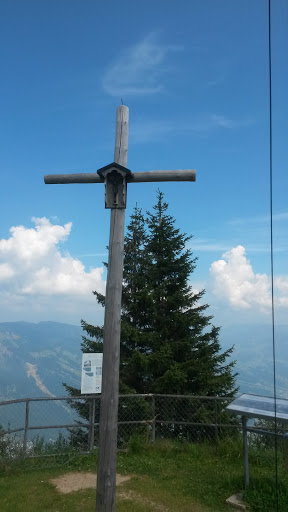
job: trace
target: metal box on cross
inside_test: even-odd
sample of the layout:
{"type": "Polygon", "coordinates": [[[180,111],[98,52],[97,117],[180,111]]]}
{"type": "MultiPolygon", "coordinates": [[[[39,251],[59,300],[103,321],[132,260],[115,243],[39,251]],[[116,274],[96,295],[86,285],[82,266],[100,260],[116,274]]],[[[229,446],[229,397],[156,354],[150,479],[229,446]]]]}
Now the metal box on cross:
{"type": "Polygon", "coordinates": [[[132,176],[132,172],[125,167],[117,163],[114,162],[104,167],[99,169],[97,172],[101,179],[103,179],[105,184],[105,209],[112,209],[116,208],[121,209],[126,209],[127,187],[127,182],[132,176]]]}

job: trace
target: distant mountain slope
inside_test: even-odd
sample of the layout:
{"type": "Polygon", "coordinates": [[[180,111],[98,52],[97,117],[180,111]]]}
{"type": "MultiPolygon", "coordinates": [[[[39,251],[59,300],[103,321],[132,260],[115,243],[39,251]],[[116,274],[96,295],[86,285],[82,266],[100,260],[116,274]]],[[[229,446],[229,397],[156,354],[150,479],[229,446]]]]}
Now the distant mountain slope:
{"type": "Polygon", "coordinates": [[[66,382],[74,386],[79,386],[80,382],[81,352],[80,348],[82,331],[81,327],[53,322],[41,322],[37,324],[22,322],[0,323],[0,399],[4,400],[29,397],[58,395],[62,396],[64,392],[62,382],[66,382]]]}
{"type": "MultiPolygon", "coordinates": [[[[234,344],[235,346],[233,357],[237,362],[236,369],[239,373],[237,380],[240,387],[240,392],[252,393],[273,396],[274,391],[273,386],[273,361],[272,328],[271,324],[255,324],[251,325],[243,325],[223,326],[220,332],[220,340],[224,349],[234,344]]],[[[276,362],[276,373],[277,395],[288,399],[288,325],[275,325],[275,332],[276,362]]]]}
{"type": "MultiPolygon", "coordinates": [[[[62,382],[80,388],[81,368],[81,352],[80,348],[82,331],[80,326],[76,326],[52,322],[41,322],[37,324],[22,322],[0,323],[0,401],[29,397],[60,396],[66,395],[62,382]]],[[[220,332],[220,341],[224,350],[234,344],[236,348],[232,357],[237,360],[236,370],[240,373],[237,379],[240,388],[240,392],[273,395],[272,330],[270,325],[252,325],[243,325],[223,326],[220,332]]],[[[31,408],[31,425],[69,423],[74,414],[65,402],[35,402],[31,408]]],[[[277,326],[275,331],[276,349],[277,391],[278,396],[288,397],[288,326],[277,326]]],[[[24,404],[0,407],[0,422],[5,428],[9,423],[12,429],[23,423],[25,408],[24,404]]]]}
{"type": "MultiPolygon", "coordinates": [[[[76,387],[80,387],[81,369],[81,352],[80,348],[82,331],[81,327],[53,322],[41,322],[37,324],[22,322],[0,323],[0,401],[29,397],[66,396],[62,383],[66,382],[76,387]]],[[[76,415],[64,401],[51,401],[49,402],[33,402],[30,406],[30,425],[36,426],[38,425],[69,424],[76,415]]],[[[9,425],[11,429],[18,428],[24,426],[25,404],[12,404],[8,406],[0,406],[0,424],[6,429],[9,425]]],[[[56,430],[48,431],[30,431],[30,437],[37,435],[55,437],[56,430]]]]}

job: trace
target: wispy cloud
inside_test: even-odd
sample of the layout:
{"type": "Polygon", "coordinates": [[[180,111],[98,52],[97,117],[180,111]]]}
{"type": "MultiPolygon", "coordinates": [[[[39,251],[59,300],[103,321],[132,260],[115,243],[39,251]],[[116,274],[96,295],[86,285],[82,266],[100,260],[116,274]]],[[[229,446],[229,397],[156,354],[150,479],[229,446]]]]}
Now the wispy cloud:
{"type": "MultiPolygon", "coordinates": [[[[266,223],[270,221],[270,215],[266,214],[267,215],[259,215],[247,217],[243,217],[232,219],[227,222],[231,225],[235,226],[239,225],[240,226],[250,224],[259,224],[266,223]]],[[[275,222],[283,221],[287,221],[288,219],[288,212],[277,212],[279,213],[274,213],[272,217],[275,222]]]]}
{"type": "MultiPolygon", "coordinates": [[[[191,241],[191,250],[194,252],[214,252],[221,251],[219,252],[227,251],[231,246],[231,240],[226,242],[226,241],[216,241],[209,239],[198,239],[191,241]]],[[[269,244],[252,244],[246,243],[246,249],[251,253],[264,253],[262,254],[270,253],[271,249],[269,244]]],[[[277,253],[287,250],[287,246],[279,247],[274,248],[274,252],[277,253]]]]}
{"type": "Polygon", "coordinates": [[[238,125],[237,124],[236,122],[222,115],[217,115],[213,114],[210,118],[210,121],[211,125],[220,126],[218,127],[227,128],[232,128],[238,125]]]}
{"type": "Polygon", "coordinates": [[[198,252],[202,252],[227,251],[230,245],[232,245],[227,242],[227,244],[222,242],[214,242],[213,240],[199,239],[197,240],[192,240],[191,244],[191,248],[193,252],[198,251],[198,252]]]}
{"type": "Polygon", "coordinates": [[[227,130],[236,129],[239,127],[245,126],[245,120],[234,120],[224,115],[214,114],[215,113],[200,116],[191,121],[180,119],[169,120],[151,119],[138,119],[131,123],[131,143],[142,143],[158,141],[169,136],[175,136],[189,134],[203,136],[207,135],[214,130],[227,130]]]}
{"type": "Polygon", "coordinates": [[[207,81],[203,86],[206,88],[213,88],[223,84],[224,82],[224,77],[222,76],[220,77],[213,78],[207,81]]]}
{"type": "Polygon", "coordinates": [[[182,48],[172,45],[162,44],[158,41],[155,33],[151,33],[140,42],[126,50],[107,70],[103,77],[102,84],[105,91],[112,96],[145,95],[155,94],[161,92],[164,88],[164,77],[168,71],[166,64],[167,56],[172,52],[178,51],[182,48]]]}
{"type": "Polygon", "coordinates": [[[131,126],[130,143],[145,143],[149,142],[158,141],[164,138],[168,135],[174,134],[174,135],[179,133],[181,129],[176,125],[178,124],[171,121],[159,120],[153,120],[139,119],[135,121],[131,121],[131,126]]]}
{"type": "Polygon", "coordinates": [[[246,124],[246,122],[242,120],[234,120],[227,116],[213,113],[205,116],[200,117],[193,122],[189,126],[191,131],[198,132],[206,132],[216,128],[229,129],[237,128],[242,126],[246,124]]]}

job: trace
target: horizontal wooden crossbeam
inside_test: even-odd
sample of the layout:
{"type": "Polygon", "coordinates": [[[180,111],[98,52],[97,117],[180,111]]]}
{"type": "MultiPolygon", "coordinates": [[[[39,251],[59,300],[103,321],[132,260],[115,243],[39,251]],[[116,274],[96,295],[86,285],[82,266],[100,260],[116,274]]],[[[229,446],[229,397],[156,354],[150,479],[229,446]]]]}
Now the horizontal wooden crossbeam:
{"type": "MultiPolygon", "coordinates": [[[[181,181],[196,181],[196,170],[158,170],[156,171],[152,171],[136,172],[131,175],[127,181],[130,183],[149,182],[181,181]]],[[[44,180],[45,184],[62,184],[85,183],[103,183],[103,181],[97,173],[79,173],[77,174],[66,174],[48,175],[44,176],[44,180]]]]}

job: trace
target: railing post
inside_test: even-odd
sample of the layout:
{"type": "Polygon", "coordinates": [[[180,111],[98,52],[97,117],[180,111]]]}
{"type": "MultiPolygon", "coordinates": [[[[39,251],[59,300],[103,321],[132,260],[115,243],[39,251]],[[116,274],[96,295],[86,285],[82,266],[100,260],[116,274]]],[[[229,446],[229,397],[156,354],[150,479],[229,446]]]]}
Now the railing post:
{"type": "Polygon", "coordinates": [[[244,466],[244,481],[245,489],[248,488],[249,484],[249,470],[248,449],[247,428],[247,418],[243,416],[242,415],[242,419],[243,439],[243,446],[244,466]]]}
{"type": "Polygon", "coordinates": [[[93,450],[94,446],[94,442],[95,420],[95,397],[91,397],[90,399],[89,408],[89,423],[88,442],[88,450],[89,452],[93,450]]]}
{"type": "Polygon", "coordinates": [[[155,396],[153,393],[152,398],[152,425],[151,440],[154,444],[155,441],[156,431],[156,417],[155,400],[155,396]]]}
{"type": "Polygon", "coordinates": [[[27,442],[28,438],[29,420],[29,407],[30,401],[28,400],[30,399],[26,400],[26,404],[25,419],[24,435],[23,442],[23,456],[25,457],[27,453],[27,442]]]}
{"type": "Polygon", "coordinates": [[[215,439],[218,444],[219,439],[218,432],[218,402],[216,397],[215,400],[215,439]]]}
{"type": "Polygon", "coordinates": [[[286,432],[286,425],[284,424],[282,424],[282,428],[283,444],[284,462],[287,471],[288,467],[288,432],[286,432]]]}

